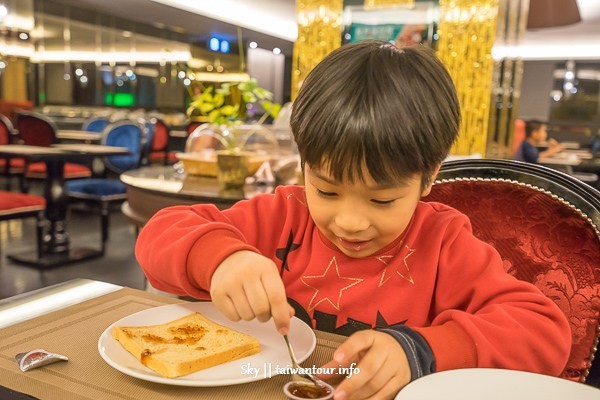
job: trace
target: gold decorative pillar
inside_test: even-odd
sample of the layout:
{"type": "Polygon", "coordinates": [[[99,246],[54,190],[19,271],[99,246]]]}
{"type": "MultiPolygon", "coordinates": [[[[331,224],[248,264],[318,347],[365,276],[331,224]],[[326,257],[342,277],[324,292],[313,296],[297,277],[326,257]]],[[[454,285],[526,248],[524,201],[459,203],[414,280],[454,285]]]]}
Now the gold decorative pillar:
{"type": "Polygon", "coordinates": [[[364,6],[368,8],[370,7],[391,6],[403,5],[404,6],[413,6],[415,2],[415,0],[365,0],[364,2],[364,6]]]}
{"type": "Polygon", "coordinates": [[[27,63],[26,59],[17,57],[10,57],[6,59],[7,65],[2,74],[3,84],[0,99],[8,101],[27,101],[27,82],[26,77],[27,63]]]}
{"type": "Polygon", "coordinates": [[[512,158],[514,145],[514,130],[521,92],[521,87],[523,71],[523,59],[509,57],[509,49],[519,44],[525,35],[528,14],[529,0],[500,0],[497,27],[496,50],[492,83],[491,98],[492,107],[490,117],[486,156],[493,158],[512,158]]]}
{"type": "Polygon", "coordinates": [[[437,47],[439,57],[448,69],[455,82],[462,111],[462,122],[458,139],[450,153],[457,155],[466,155],[476,153],[485,156],[490,110],[490,96],[492,85],[492,73],[494,65],[491,53],[492,46],[496,36],[496,27],[498,12],[498,0],[440,0],[440,20],[438,30],[439,39],[437,47]]]}
{"type": "Polygon", "coordinates": [[[343,5],[343,0],[296,0],[298,27],[298,38],[294,45],[292,65],[292,79],[291,98],[294,100],[303,81],[311,70],[326,56],[335,49],[341,46],[342,25],[341,20],[343,5]]]}

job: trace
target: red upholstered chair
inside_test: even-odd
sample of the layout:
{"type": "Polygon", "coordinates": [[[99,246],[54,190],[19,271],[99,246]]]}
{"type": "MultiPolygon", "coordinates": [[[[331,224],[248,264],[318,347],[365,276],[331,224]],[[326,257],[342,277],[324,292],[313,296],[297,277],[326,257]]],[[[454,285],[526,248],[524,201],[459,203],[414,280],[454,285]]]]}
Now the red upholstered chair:
{"type": "Polygon", "coordinates": [[[154,119],[154,135],[152,141],[149,159],[151,163],[161,163],[165,165],[173,164],[178,161],[174,152],[168,150],[170,130],[169,126],[161,119],[154,119]]]}
{"type": "MultiPolygon", "coordinates": [[[[5,179],[5,186],[6,190],[10,190],[10,178],[13,176],[18,176],[22,178],[25,168],[25,160],[21,158],[2,158],[0,161],[0,173],[5,179]]],[[[11,121],[4,115],[0,114],[0,145],[12,144],[16,142],[18,136],[18,132],[14,128],[11,121]]]]}
{"type": "Polygon", "coordinates": [[[516,119],[514,124],[513,140],[512,151],[513,156],[523,141],[526,137],[525,126],[526,124],[524,120],[520,119],[516,119]]]}
{"type": "Polygon", "coordinates": [[[38,257],[42,257],[44,212],[46,203],[44,198],[40,196],[6,191],[0,191],[0,221],[4,221],[13,219],[28,218],[36,218],[36,240],[38,257]]]}
{"type": "MultiPolygon", "coordinates": [[[[44,146],[49,146],[57,142],[56,136],[57,128],[53,121],[42,114],[31,112],[22,111],[17,114],[15,123],[19,134],[19,138],[22,143],[27,145],[44,146]]],[[[92,170],[84,165],[73,163],[65,163],[64,170],[64,179],[70,179],[83,178],[92,176],[92,170]]],[[[46,165],[42,162],[36,162],[28,165],[26,170],[25,177],[29,179],[46,179],[46,165]]]]}
{"type": "MultiPolygon", "coordinates": [[[[534,283],[543,293],[556,302],[569,319],[572,331],[572,349],[568,363],[562,374],[564,378],[584,382],[590,370],[598,342],[600,327],[600,192],[567,174],[538,165],[506,160],[461,160],[444,163],[430,194],[423,200],[440,202],[451,206],[464,213],[470,218],[475,236],[495,246],[502,257],[506,270],[517,278],[534,283]]],[[[599,371],[594,364],[594,375],[599,371]]]]}

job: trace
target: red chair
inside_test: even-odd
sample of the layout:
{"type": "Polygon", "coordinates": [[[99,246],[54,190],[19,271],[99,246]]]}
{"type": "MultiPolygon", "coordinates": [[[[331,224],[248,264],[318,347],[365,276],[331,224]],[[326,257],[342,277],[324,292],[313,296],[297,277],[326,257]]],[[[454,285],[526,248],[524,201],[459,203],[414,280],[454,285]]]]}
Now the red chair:
{"type": "MultiPolygon", "coordinates": [[[[22,180],[25,169],[25,160],[21,158],[2,158],[0,161],[0,170],[5,179],[5,186],[6,190],[10,190],[10,178],[17,175],[22,180]]],[[[14,129],[10,119],[0,113],[0,145],[12,144],[16,142],[19,133],[14,129]]]]}
{"type": "Polygon", "coordinates": [[[526,124],[524,120],[519,119],[515,119],[514,126],[513,138],[512,149],[512,155],[514,155],[521,144],[526,137],[525,126],[526,124]]]}
{"type": "Polygon", "coordinates": [[[461,160],[444,163],[430,194],[423,200],[440,202],[451,206],[470,217],[474,234],[495,247],[504,261],[505,269],[517,278],[534,283],[543,293],[556,302],[569,319],[572,332],[572,348],[569,360],[561,376],[568,379],[584,382],[588,375],[596,350],[600,329],[600,192],[567,174],[538,165],[506,160],[481,160],[461,160]]]}
{"type": "Polygon", "coordinates": [[[46,203],[44,198],[40,196],[6,191],[0,191],[0,221],[25,218],[36,218],[36,240],[38,257],[41,257],[43,252],[43,242],[44,212],[46,203]]]}
{"type": "Polygon", "coordinates": [[[170,132],[170,128],[162,119],[155,119],[154,124],[154,134],[152,142],[151,151],[149,155],[149,159],[151,163],[161,163],[164,165],[174,164],[177,160],[174,152],[168,150],[170,132]]]}
{"type": "MultiPolygon", "coordinates": [[[[40,113],[21,111],[16,118],[16,126],[19,133],[20,141],[27,145],[42,146],[49,146],[57,142],[56,136],[57,128],[53,121],[40,113]]],[[[64,170],[64,179],[70,179],[83,178],[92,176],[92,170],[84,165],[73,163],[65,163],[64,170]]],[[[38,162],[27,165],[25,177],[29,179],[46,179],[46,164],[42,162],[38,162]]],[[[24,190],[27,191],[25,186],[24,190]]]]}

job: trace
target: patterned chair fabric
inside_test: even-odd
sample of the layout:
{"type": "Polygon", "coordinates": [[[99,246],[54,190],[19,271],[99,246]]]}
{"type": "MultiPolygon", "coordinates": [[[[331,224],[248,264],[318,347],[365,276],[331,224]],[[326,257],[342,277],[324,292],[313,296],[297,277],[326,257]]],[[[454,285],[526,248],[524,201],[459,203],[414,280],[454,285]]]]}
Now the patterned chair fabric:
{"type": "Polygon", "coordinates": [[[600,331],[600,193],[592,188],[563,173],[540,166],[513,161],[497,160],[462,160],[444,163],[430,194],[424,200],[440,202],[451,206],[464,213],[470,218],[475,235],[495,247],[503,259],[505,269],[516,278],[533,283],[547,296],[555,301],[568,318],[572,332],[572,348],[569,360],[561,376],[568,379],[584,382],[589,372],[597,345],[600,331]]]}

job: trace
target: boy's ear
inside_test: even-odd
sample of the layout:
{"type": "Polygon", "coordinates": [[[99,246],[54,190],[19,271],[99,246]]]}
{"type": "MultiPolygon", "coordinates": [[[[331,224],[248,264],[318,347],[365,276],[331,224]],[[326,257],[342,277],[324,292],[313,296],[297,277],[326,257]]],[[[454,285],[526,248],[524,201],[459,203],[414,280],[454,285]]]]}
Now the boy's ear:
{"type": "Polygon", "coordinates": [[[434,181],[441,167],[441,162],[435,169],[433,173],[430,175],[428,181],[427,179],[427,184],[423,189],[420,197],[424,197],[428,195],[431,191],[432,186],[434,181]]]}

